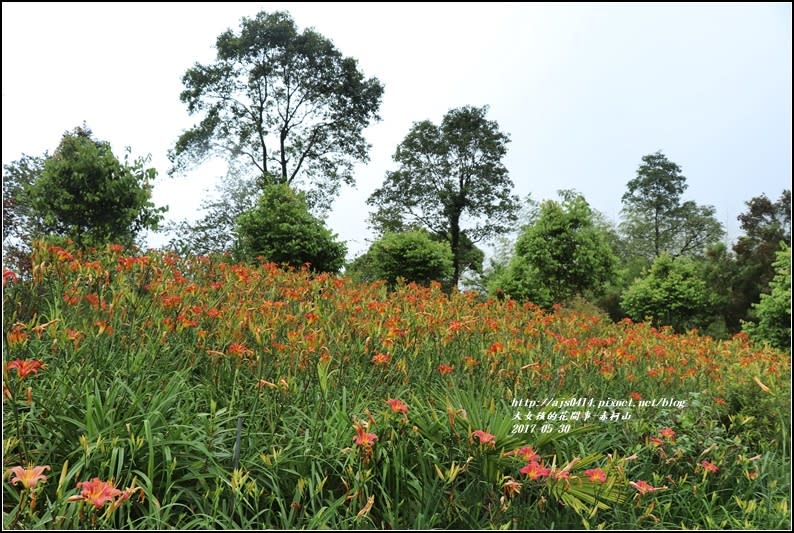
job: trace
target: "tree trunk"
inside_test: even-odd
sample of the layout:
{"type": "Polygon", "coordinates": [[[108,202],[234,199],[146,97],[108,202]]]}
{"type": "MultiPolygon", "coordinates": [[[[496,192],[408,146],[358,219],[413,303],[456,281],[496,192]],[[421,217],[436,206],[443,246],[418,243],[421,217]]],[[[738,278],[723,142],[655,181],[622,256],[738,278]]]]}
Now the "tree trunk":
{"type": "Polygon", "coordinates": [[[453,275],[450,290],[453,288],[457,288],[461,273],[460,232],[460,213],[450,218],[450,241],[453,258],[453,275]]]}

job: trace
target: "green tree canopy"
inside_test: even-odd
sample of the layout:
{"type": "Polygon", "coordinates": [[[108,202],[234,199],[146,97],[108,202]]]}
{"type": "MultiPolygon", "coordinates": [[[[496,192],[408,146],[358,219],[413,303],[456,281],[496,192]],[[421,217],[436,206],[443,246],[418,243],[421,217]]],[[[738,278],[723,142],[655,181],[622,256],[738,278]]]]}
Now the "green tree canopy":
{"type": "Polygon", "coordinates": [[[782,241],[774,263],[775,275],[769,285],[769,292],[761,295],[759,304],[753,304],[757,322],[743,322],[743,329],[753,339],[762,342],[766,342],[779,349],[791,349],[791,305],[792,301],[791,284],[791,246],[782,241]]]}
{"type": "Polygon", "coordinates": [[[4,166],[2,191],[3,201],[2,229],[3,233],[3,265],[18,271],[29,271],[31,267],[29,254],[32,235],[42,234],[41,222],[25,197],[25,192],[40,175],[47,157],[46,152],[43,156],[31,156],[24,153],[21,158],[4,166]]]}
{"type": "Polygon", "coordinates": [[[508,266],[491,280],[488,292],[503,292],[516,299],[528,299],[539,305],[546,306],[563,302],[577,295],[598,295],[615,276],[616,258],[608,242],[604,228],[596,222],[600,219],[582,196],[572,191],[560,191],[562,202],[549,200],[542,202],[535,218],[523,231],[516,242],[515,253],[508,266]]]}
{"type": "Polygon", "coordinates": [[[342,243],[325,227],[321,221],[310,214],[303,194],[294,192],[285,184],[266,186],[259,199],[255,208],[240,215],[237,220],[237,231],[239,238],[238,252],[241,259],[251,261],[261,255],[266,260],[299,268],[308,262],[313,270],[323,272],[338,272],[344,264],[346,246],[342,243]]]}
{"type": "Polygon", "coordinates": [[[624,205],[621,229],[629,242],[631,253],[652,260],[665,252],[673,256],[688,255],[702,255],[707,245],[720,240],[724,234],[723,226],[715,219],[715,209],[711,206],[699,206],[693,201],[681,202],[681,196],[687,187],[686,179],[678,165],[668,160],[662,152],[644,156],[636,177],[628,182],[627,191],[621,199],[624,205]]]}
{"type": "Polygon", "coordinates": [[[368,146],[361,131],[376,119],[384,87],[376,78],[366,79],[358,69],[356,60],[342,55],[330,40],[310,28],[300,32],[287,12],[260,13],[254,18],[243,18],[238,34],[228,29],[217,38],[217,60],[209,65],[196,64],[183,75],[184,90],[180,95],[191,115],[198,114],[203,119],[180,136],[170,154],[174,166],[171,172],[181,171],[209,156],[220,156],[247,166],[263,187],[266,183],[281,183],[305,190],[311,207],[327,208],[342,183],[353,184],[352,168],[355,162],[368,160],[368,146]]]}
{"type": "Polygon", "coordinates": [[[767,289],[775,274],[774,262],[780,241],[791,243],[791,190],[784,190],[777,201],[773,202],[763,194],[746,202],[747,210],[737,217],[744,232],[733,245],[733,249],[738,267],[736,282],[737,293],[741,295],[745,309],[758,302],[761,294],[767,289]]]}
{"type": "Polygon", "coordinates": [[[624,293],[621,300],[621,306],[634,320],[641,321],[649,318],[655,326],[669,325],[679,332],[695,327],[701,327],[709,322],[715,302],[695,260],[687,257],[674,258],[665,252],[653,262],[647,275],[635,279],[633,283],[624,293]]]}
{"type": "Polygon", "coordinates": [[[378,279],[386,280],[392,288],[399,277],[407,281],[427,285],[433,280],[448,284],[452,274],[452,255],[448,244],[434,240],[425,230],[412,230],[398,233],[388,233],[373,243],[368,251],[354,260],[347,272],[363,281],[372,281],[378,279]]]}
{"type": "Polygon", "coordinates": [[[116,158],[109,143],[94,139],[90,130],[84,126],[65,134],[53,155],[45,159],[39,173],[25,188],[22,197],[35,221],[35,231],[40,234],[61,236],[71,238],[80,246],[93,246],[109,242],[131,245],[139,232],[145,229],[156,229],[166,208],[156,208],[151,201],[151,184],[157,173],[153,168],[145,168],[148,159],[140,158],[130,162],[128,149],[123,163],[116,158]]]}
{"type": "Polygon", "coordinates": [[[448,241],[453,257],[452,286],[457,285],[473,243],[496,236],[508,230],[515,221],[518,204],[517,197],[511,194],[513,184],[502,162],[510,138],[499,130],[497,123],[486,119],[487,106],[479,108],[468,106],[448,111],[439,127],[429,121],[415,122],[406,137],[398,146],[393,159],[399,166],[398,170],[388,172],[383,186],[374,192],[367,202],[377,208],[371,219],[374,226],[379,230],[419,226],[448,241]]]}

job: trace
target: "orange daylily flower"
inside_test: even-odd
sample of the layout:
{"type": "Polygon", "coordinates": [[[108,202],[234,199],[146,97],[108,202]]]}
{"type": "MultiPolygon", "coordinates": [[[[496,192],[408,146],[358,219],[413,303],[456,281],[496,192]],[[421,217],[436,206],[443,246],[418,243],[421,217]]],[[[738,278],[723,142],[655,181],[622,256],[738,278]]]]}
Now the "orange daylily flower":
{"type": "Polygon", "coordinates": [[[658,491],[665,490],[669,487],[664,486],[660,487],[654,487],[648,483],[642,480],[636,482],[632,481],[628,484],[636,489],[639,493],[643,495],[647,493],[658,491]]]}
{"type": "Polygon", "coordinates": [[[491,447],[495,447],[495,435],[489,433],[481,430],[477,430],[472,433],[472,437],[478,437],[480,444],[490,445],[491,447]]]}
{"type": "Polygon", "coordinates": [[[541,457],[530,447],[523,447],[510,453],[510,455],[519,455],[527,462],[536,462],[541,457]]]}
{"type": "Polygon", "coordinates": [[[367,447],[374,445],[378,438],[374,433],[368,433],[362,425],[358,423],[354,425],[357,435],[353,437],[355,444],[360,446],[367,447]]]}
{"type": "Polygon", "coordinates": [[[391,408],[392,412],[401,412],[406,415],[408,411],[408,405],[398,399],[388,399],[387,402],[391,408]]]}
{"type": "Polygon", "coordinates": [[[242,357],[253,354],[253,350],[249,349],[244,345],[240,343],[231,343],[227,348],[227,354],[235,356],[240,356],[242,357]]]}
{"type": "Polygon", "coordinates": [[[36,373],[37,375],[38,370],[46,368],[39,360],[31,359],[21,360],[17,359],[8,362],[6,366],[9,371],[12,369],[16,369],[19,377],[23,379],[32,373],[36,373]]]}
{"type": "Polygon", "coordinates": [[[660,431],[660,435],[666,439],[670,440],[674,440],[676,433],[674,430],[668,427],[666,427],[661,430],[660,431]]]}
{"type": "Polygon", "coordinates": [[[544,467],[536,461],[532,461],[520,469],[519,472],[528,476],[530,480],[535,480],[542,477],[547,477],[550,473],[550,469],[544,467]]]}
{"type": "Polygon", "coordinates": [[[66,500],[70,502],[79,501],[86,501],[98,508],[102,508],[107,502],[111,502],[117,497],[122,495],[122,491],[118,490],[109,482],[101,481],[97,476],[90,481],[78,482],[76,487],[81,489],[81,494],[72,496],[66,500]]]}
{"type": "Polygon", "coordinates": [[[18,276],[12,271],[7,268],[3,267],[3,277],[2,286],[5,287],[8,282],[13,282],[17,280],[18,276]]]}
{"type": "Polygon", "coordinates": [[[588,469],[584,471],[584,475],[588,476],[590,482],[597,483],[602,483],[606,482],[607,478],[606,473],[600,468],[593,469],[588,469]]]}
{"type": "Polygon", "coordinates": [[[371,359],[372,363],[378,365],[384,365],[388,364],[391,360],[391,356],[386,354],[379,353],[374,355],[371,359]]]}
{"type": "Polygon", "coordinates": [[[438,366],[438,371],[443,375],[445,375],[453,372],[454,371],[454,367],[443,363],[438,366]]]}
{"type": "Polygon", "coordinates": [[[18,344],[24,343],[30,336],[22,329],[26,326],[19,324],[15,324],[10,330],[7,335],[7,340],[8,344],[12,346],[18,344]]]}
{"type": "Polygon", "coordinates": [[[719,469],[715,464],[707,460],[703,460],[700,464],[704,469],[705,471],[715,473],[720,470],[719,469]]]}
{"type": "Polygon", "coordinates": [[[9,481],[14,485],[20,482],[25,490],[29,490],[36,487],[39,481],[46,481],[48,477],[42,473],[50,468],[50,466],[46,465],[44,466],[30,466],[26,469],[21,466],[17,466],[9,469],[12,476],[9,481]]]}

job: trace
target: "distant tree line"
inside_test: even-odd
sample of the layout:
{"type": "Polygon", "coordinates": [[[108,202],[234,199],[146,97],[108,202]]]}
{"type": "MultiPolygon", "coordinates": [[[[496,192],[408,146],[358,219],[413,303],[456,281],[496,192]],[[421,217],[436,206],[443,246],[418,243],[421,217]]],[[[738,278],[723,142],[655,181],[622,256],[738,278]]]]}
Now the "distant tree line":
{"type": "MultiPolygon", "coordinates": [[[[288,12],[263,13],[242,19],[239,32],[230,29],[217,37],[215,63],[194,65],[184,73],[181,99],[198,122],[179,136],[169,155],[173,164],[169,174],[183,173],[210,157],[225,157],[230,171],[219,187],[219,198],[204,200],[202,219],[172,223],[170,248],[188,254],[223,253],[238,261],[269,261],[327,272],[342,271],[362,281],[385,280],[390,288],[402,282],[428,283],[439,280],[449,291],[463,285],[497,297],[529,301],[545,307],[585,300],[598,306],[616,320],[627,317],[682,331],[693,328],[721,338],[743,330],[756,339],[784,349],[790,346],[791,190],[785,190],[775,202],[762,195],[749,200],[739,219],[743,234],[730,249],[722,241],[725,235],[713,208],[683,198],[688,185],[680,167],[659,151],[643,156],[635,177],[627,181],[620,224],[613,225],[574,190],[562,190],[557,200],[520,202],[503,161],[510,139],[488,115],[488,107],[466,106],[449,110],[438,124],[428,120],[415,122],[393,154],[395,166],[367,202],[373,209],[368,222],[378,236],[366,252],[345,265],[346,247],[322,220],[343,184],[353,184],[353,164],[368,161],[369,148],[362,131],[377,119],[384,88],[377,78],[366,78],[353,58],[345,57],[330,40],[311,29],[300,32],[288,12]],[[501,240],[500,250],[486,268],[479,242],[501,240]],[[506,236],[518,227],[514,243],[506,236]]],[[[97,140],[86,125],[65,133],[53,155],[25,156],[3,167],[3,264],[23,271],[31,240],[40,237],[69,239],[83,248],[114,242],[131,247],[144,229],[159,230],[164,210],[151,204],[151,187],[156,174],[145,158],[117,160],[108,143],[97,140]]]]}

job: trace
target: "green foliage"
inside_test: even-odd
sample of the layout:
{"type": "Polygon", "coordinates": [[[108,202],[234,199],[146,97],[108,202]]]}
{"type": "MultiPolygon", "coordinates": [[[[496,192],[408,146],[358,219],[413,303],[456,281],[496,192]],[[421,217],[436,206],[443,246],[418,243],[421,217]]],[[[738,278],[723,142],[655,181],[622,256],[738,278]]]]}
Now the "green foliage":
{"type": "Polygon", "coordinates": [[[211,156],[219,156],[246,166],[262,183],[280,183],[306,190],[310,205],[319,209],[327,208],[342,183],[353,184],[352,168],[355,162],[367,162],[369,146],[361,132],[377,117],[384,86],[375,78],[365,79],[353,58],[343,56],[329,39],[310,29],[299,32],[292,17],[286,12],[259,12],[255,18],[242,18],[239,34],[228,29],[218,37],[216,62],[206,65],[196,64],[183,75],[184,90],[180,97],[191,115],[198,114],[203,117],[199,123],[180,136],[170,156],[174,166],[171,172],[180,171],[211,156]]]}
{"type": "Polygon", "coordinates": [[[753,318],[749,312],[751,304],[759,302],[761,293],[766,291],[775,274],[774,263],[776,259],[775,255],[781,241],[791,242],[791,190],[784,190],[777,202],[772,202],[763,194],[746,202],[748,210],[738,216],[744,234],[733,245],[736,261],[736,272],[733,282],[734,290],[741,312],[739,318],[747,320],[753,318]]]}
{"type": "Polygon", "coordinates": [[[261,255],[268,261],[290,265],[298,268],[308,262],[314,271],[328,272],[338,272],[343,265],[346,249],[344,243],[338,242],[333,234],[316,218],[309,213],[303,194],[292,191],[286,184],[266,186],[254,209],[244,213],[238,217],[239,253],[242,258],[249,261],[261,255]]]}
{"type": "Polygon", "coordinates": [[[193,222],[184,220],[167,229],[175,236],[169,241],[169,248],[186,255],[207,255],[213,253],[234,253],[238,243],[237,226],[236,221],[239,216],[255,207],[261,188],[255,179],[242,177],[233,172],[216,187],[217,197],[203,200],[201,205],[205,213],[203,217],[193,222]]]}
{"type": "Polygon", "coordinates": [[[699,260],[699,268],[708,290],[712,295],[714,302],[714,306],[709,325],[705,328],[704,333],[720,338],[726,338],[740,331],[740,319],[746,314],[748,305],[745,303],[743,295],[737,290],[736,283],[738,272],[738,265],[735,257],[724,243],[716,243],[707,247],[704,257],[699,260]]]}
{"type": "Polygon", "coordinates": [[[397,233],[388,233],[372,244],[368,252],[354,261],[348,272],[363,281],[385,280],[393,287],[399,277],[408,282],[414,282],[425,285],[432,281],[448,282],[452,272],[452,255],[447,243],[434,241],[423,229],[397,233]]]}
{"type": "Polygon", "coordinates": [[[546,307],[566,301],[576,295],[599,294],[604,286],[615,277],[616,258],[601,227],[596,225],[594,213],[583,197],[571,191],[561,191],[562,202],[550,200],[542,203],[536,219],[523,232],[516,243],[515,254],[506,268],[491,281],[490,292],[503,292],[516,299],[527,299],[546,307]]]}
{"type": "Polygon", "coordinates": [[[155,251],[135,257],[114,247],[92,252],[35,243],[35,276],[8,281],[3,292],[4,415],[3,420],[3,529],[118,530],[187,529],[528,529],[549,528],[790,529],[790,355],[746,342],[744,334],[722,343],[691,333],[685,336],[628,321],[616,325],[587,311],[562,308],[551,313],[513,301],[481,300],[470,294],[405,284],[387,293],[382,283],[358,284],[347,278],[278,268],[227,263],[216,257],[180,257],[155,251]],[[125,493],[97,508],[81,498],[81,483],[97,477],[125,493]],[[34,489],[20,484],[11,470],[31,464],[46,470],[34,489]],[[632,398],[634,403],[618,421],[600,402],[632,398]],[[639,494],[636,482],[653,484],[653,492],[639,494]],[[546,473],[532,476],[529,460],[546,473]],[[357,439],[365,432],[373,434],[366,444],[357,439]]]}
{"type": "Polygon", "coordinates": [[[715,219],[715,209],[711,206],[699,206],[693,201],[681,202],[681,197],[687,186],[679,166],[668,160],[662,151],[643,157],[636,177],[628,182],[627,191],[622,198],[624,206],[621,230],[630,242],[631,253],[653,260],[665,252],[673,256],[702,254],[706,245],[718,241],[725,234],[722,225],[715,219]]]}
{"type": "Polygon", "coordinates": [[[649,272],[635,281],[622,296],[621,305],[631,318],[640,321],[650,319],[655,326],[668,325],[681,332],[693,327],[701,327],[715,305],[714,300],[699,272],[698,265],[694,260],[684,257],[674,258],[663,252],[652,264],[649,272]]]}
{"type": "Polygon", "coordinates": [[[24,200],[40,223],[41,233],[71,238],[81,246],[95,246],[110,242],[130,246],[141,230],[157,228],[165,208],[155,208],[151,200],[151,183],[157,174],[153,168],[145,168],[148,159],[139,158],[129,163],[129,149],[122,163],[115,157],[108,142],[94,140],[90,130],[83,127],[66,133],[54,154],[46,159],[39,175],[24,190],[24,200]]]}
{"type": "Polygon", "coordinates": [[[792,300],[791,287],[791,247],[785,243],[781,241],[781,248],[777,253],[777,259],[773,265],[775,269],[775,276],[769,284],[769,293],[762,294],[759,303],[753,305],[758,322],[743,322],[743,329],[753,339],[762,342],[768,342],[771,346],[782,350],[791,348],[791,304],[792,300]]]}
{"type": "Polygon", "coordinates": [[[502,162],[510,138],[499,130],[497,123],[486,119],[487,106],[480,108],[468,106],[448,111],[439,127],[429,121],[415,122],[406,137],[398,146],[393,159],[399,166],[398,170],[388,172],[383,186],[374,192],[367,203],[377,208],[371,219],[372,224],[383,233],[387,230],[397,230],[417,225],[448,240],[453,256],[452,286],[456,286],[467,262],[467,242],[474,243],[506,232],[516,220],[517,198],[511,192],[513,185],[502,162]]]}
{"type": "Polygon", "coordinates": [[[36,216],[29,203],[25,201],[25,192],[41,174],[47,154],[41,157],[23,154],[21,158],[4,166],[2,191],[3,201],[2,229],[3,233],[3,265],[18,271],[30,272],[30,245],[33,235],[42,233],[41,222],[36,216]]]}

